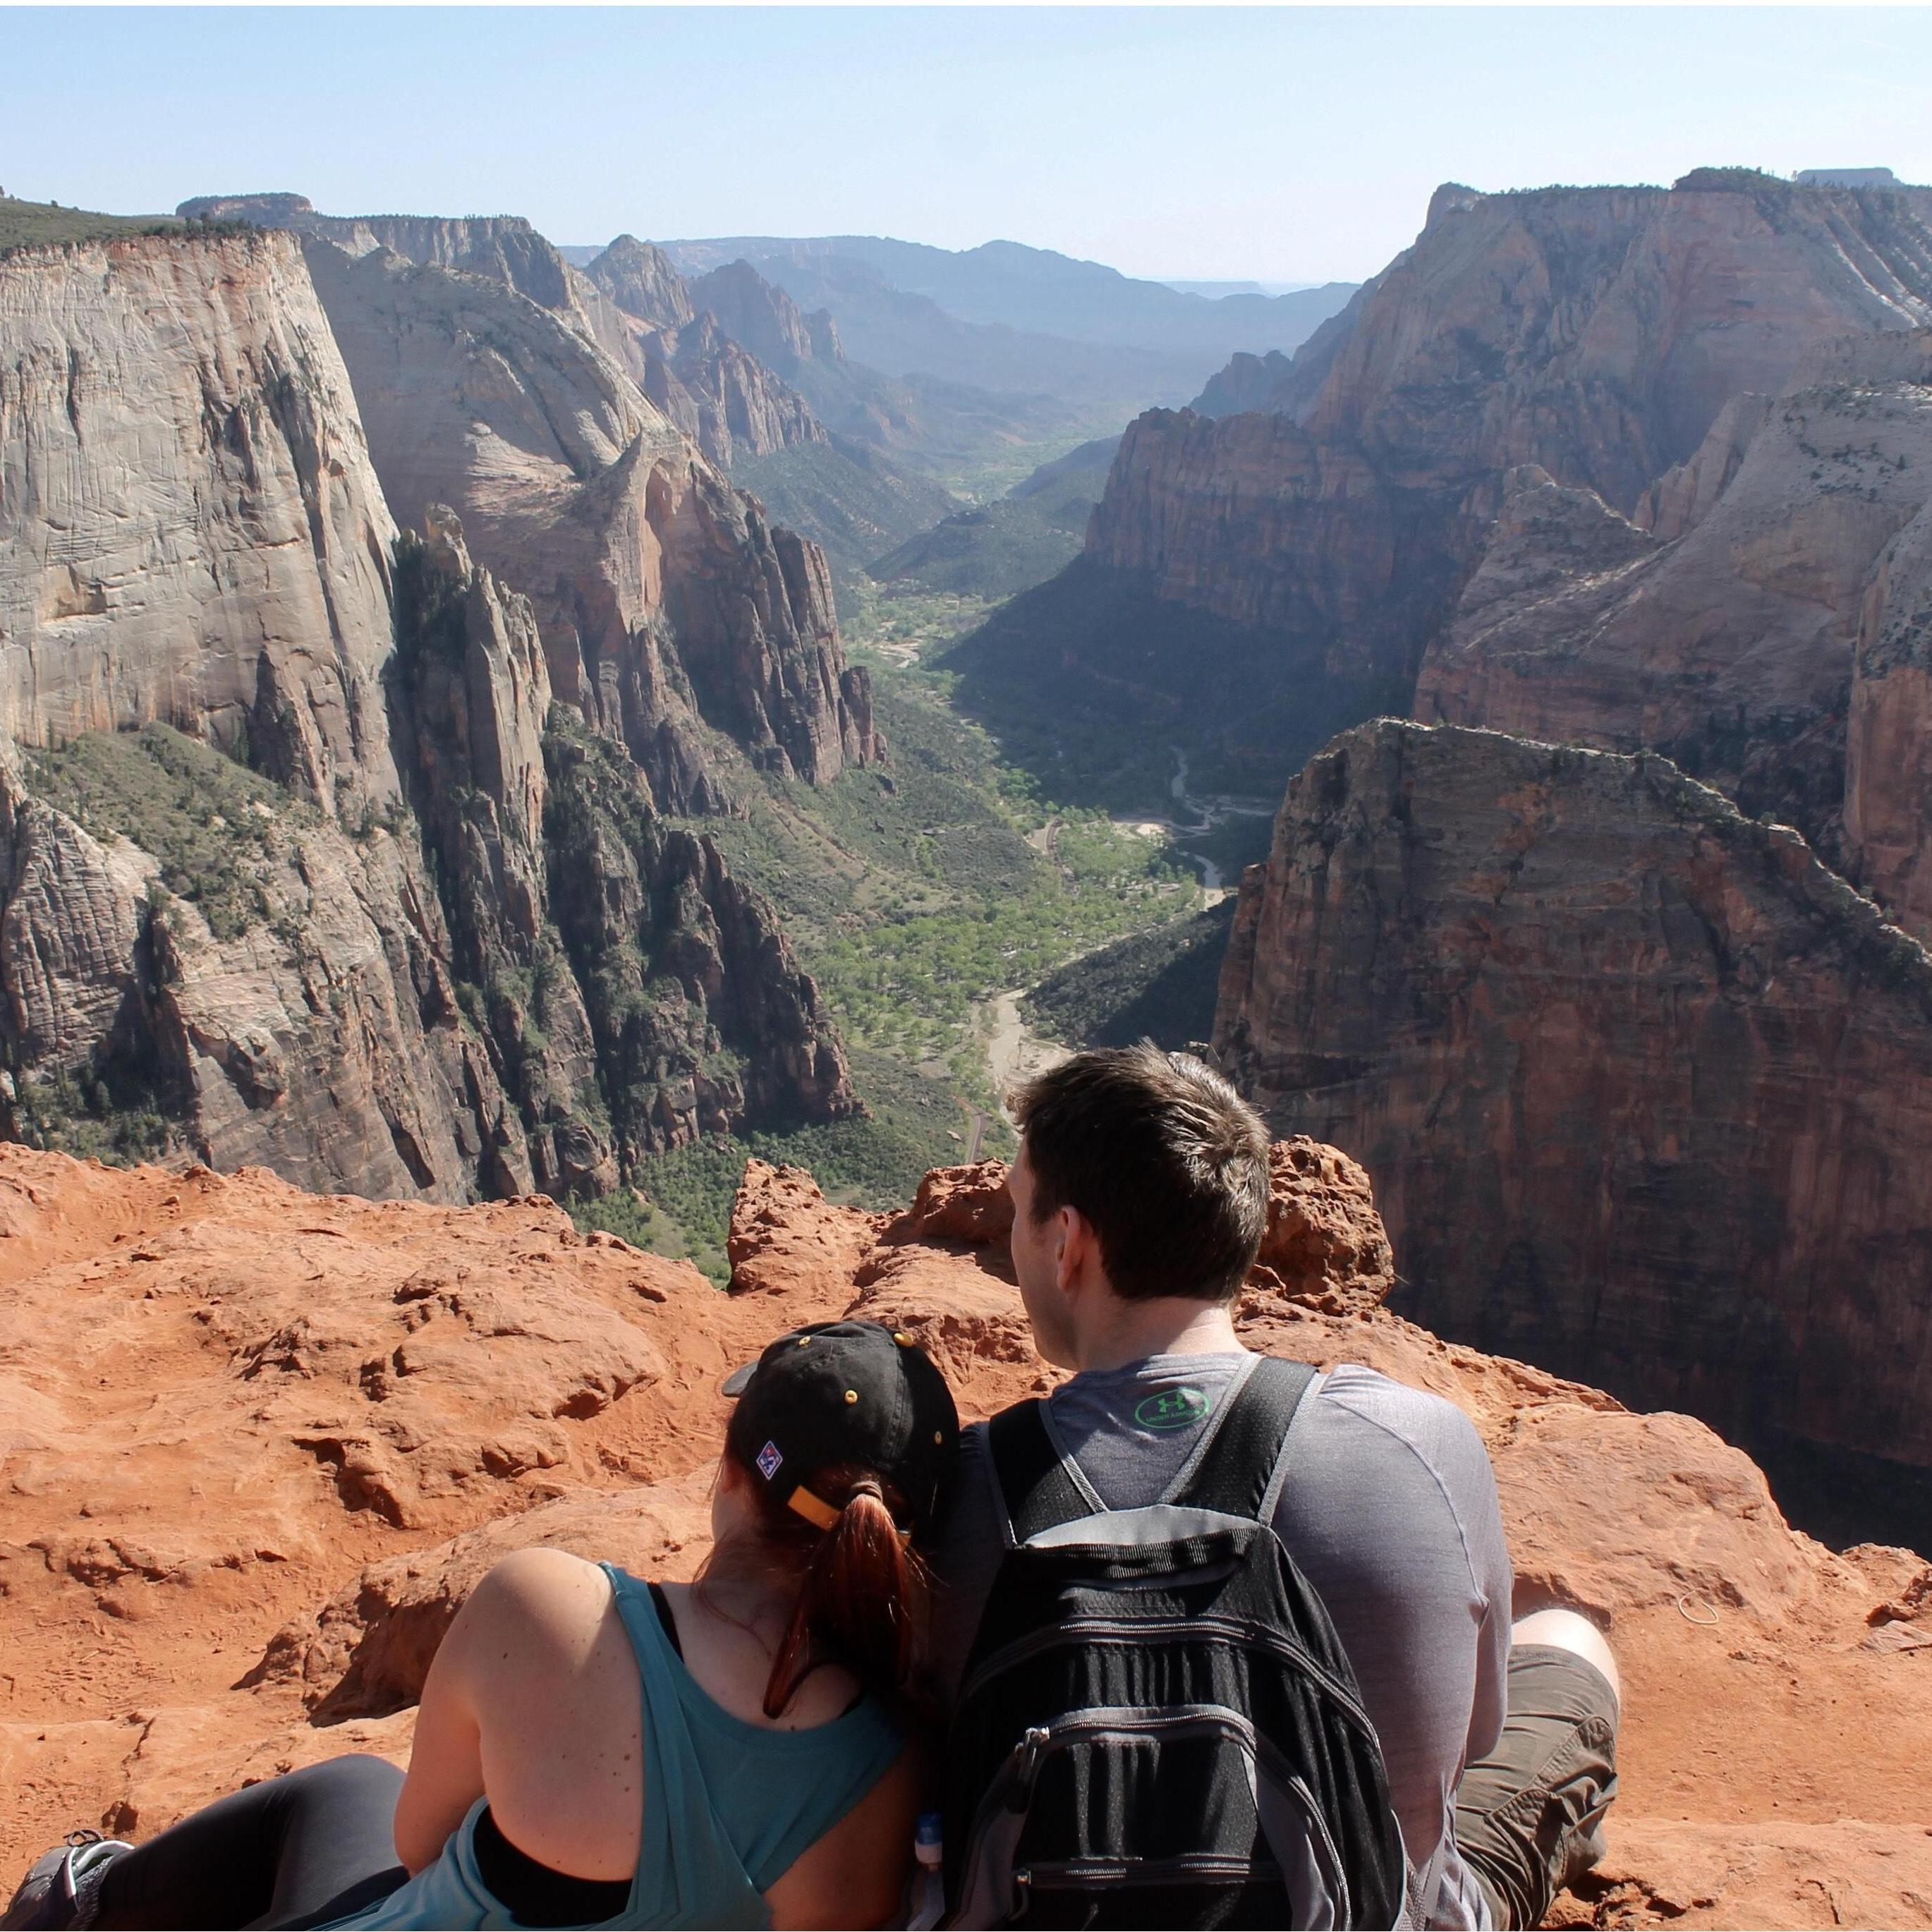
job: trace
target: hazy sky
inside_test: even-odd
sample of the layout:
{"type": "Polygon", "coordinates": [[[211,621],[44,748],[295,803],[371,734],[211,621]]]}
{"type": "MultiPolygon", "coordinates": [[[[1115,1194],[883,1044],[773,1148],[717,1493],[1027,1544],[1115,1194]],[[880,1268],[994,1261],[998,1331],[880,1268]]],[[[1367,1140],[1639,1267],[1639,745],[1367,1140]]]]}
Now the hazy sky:
{"type": "Polygon", "coordinates": [[[885,233],[954,248],[1012,238],[1155,276],[1304,280],[1363,278],[1414,238],[1432,188],[1447,178],[1490,188],[1565,182],[1666,182],[1694,165],[1892,166],[1905,178],[1932,182],[1932,9],[0,9],[0,182],[9,193],[128,213],[168,208],[194,193],[292,188],[327,212],[520,212],[558,242],[732,234],[885,233]]]}

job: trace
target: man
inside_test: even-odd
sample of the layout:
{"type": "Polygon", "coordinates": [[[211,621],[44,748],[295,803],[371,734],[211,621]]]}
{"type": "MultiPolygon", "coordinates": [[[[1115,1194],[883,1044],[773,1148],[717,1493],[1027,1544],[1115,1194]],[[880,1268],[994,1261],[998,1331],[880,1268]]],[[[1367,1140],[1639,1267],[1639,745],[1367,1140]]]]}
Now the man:
{"type": "MultiPolygon", "coordinates": [[[[1454,1405],[1360,1367],[1340,1366],[1311,1387],[1291,1428],[1274,1530],[1329,1612],[1381,1740],[1392,1800],[1430,1925],[1447,1928],[1536,1925],[1557,1891],[1601,1855],[1598,1827],[1613,1792],[1618,1682],[1609,1648],[1592,1625],[1570,1612],[1544,1611],[1511,1627],[1512,1578],[1490,1461],[1474,1427],[1454,1405]]],[[[1156,1502],[1176,1478],[1249,1361],[1229,1313],[1264,1230],[1269,1190],[1267,1134],[1258,1118],[1225,1081],[1197,1060],[1142,1046],[1077,1054],[1035,1078],[1016,1099],[1023,1144],[1010,1172],[1014,1268],[1040,1353],[1076,1375],[1049,1398],[1048,1423],[1102,1506],[1125,1510],[1156,1502]]],[[[1005,1548],[1004,1514],[981,1424],[967,1433],[955,1503],[938,1548],[938,1666],[956,1682],[1005,1548]]]]}

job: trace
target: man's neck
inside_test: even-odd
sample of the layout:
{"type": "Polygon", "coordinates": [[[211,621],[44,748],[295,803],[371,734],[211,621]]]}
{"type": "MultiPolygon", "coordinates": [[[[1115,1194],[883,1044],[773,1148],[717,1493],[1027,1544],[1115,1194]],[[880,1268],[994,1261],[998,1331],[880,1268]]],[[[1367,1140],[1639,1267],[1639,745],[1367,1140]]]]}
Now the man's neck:
{"type": "Polygon", "coordinates": [[[1127,1300],[1108,1292],[1094,1313],[1095,1318],[1086,1330],[1074,1337],[1077,1371],[1114,1370],[1156,1354],[1189,1354],[1241,1352],[1243,1347],[1234,1331],[1228,1304],[1179,1297],[1127,1300]]]}

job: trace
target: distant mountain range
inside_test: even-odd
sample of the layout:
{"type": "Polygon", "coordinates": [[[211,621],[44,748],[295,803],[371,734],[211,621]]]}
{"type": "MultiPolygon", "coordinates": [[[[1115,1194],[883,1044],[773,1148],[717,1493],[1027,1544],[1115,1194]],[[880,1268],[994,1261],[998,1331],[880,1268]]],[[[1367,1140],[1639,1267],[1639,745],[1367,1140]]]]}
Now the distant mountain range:
{"type": "Polygon", "coordinates": [[[1280,295],[1229,294],[1218,299],[1126,276],[1106,266],[1004,241],[959,252],[876,236],[787,238],[746,236],[668,242],[661,245],[682,273],[698,275],[742,259],[806,308],[830,310],[849,355],[890,375],[924,374],[986,388],[1034,395],[1047,391],[1096,410],[1126,400],[1183,402],[1232,353],[1292,350],[1348,302],[1353,286],[1338,284],[1280,295]]]}

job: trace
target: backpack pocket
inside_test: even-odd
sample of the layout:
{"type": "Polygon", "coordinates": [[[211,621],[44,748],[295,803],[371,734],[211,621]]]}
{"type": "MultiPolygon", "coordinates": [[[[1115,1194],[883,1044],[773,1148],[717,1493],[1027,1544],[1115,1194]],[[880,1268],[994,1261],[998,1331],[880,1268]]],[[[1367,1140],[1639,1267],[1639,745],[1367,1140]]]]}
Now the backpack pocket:
{"type": "Polygon", "coordinates": [[[1090,1707],[1028,1731],[986,1793],[968,1839],[958,1922],[970,1926],[1017,1922],[1040,1926],[1172,1924],[1326,1927],[1348,1923],[1348,1898],[1341,1860],[1309,1794],[1239,1710],[1213,1703],[1090,1707]]]}

